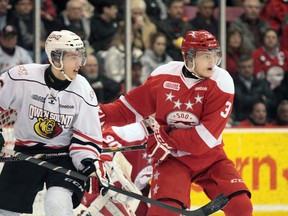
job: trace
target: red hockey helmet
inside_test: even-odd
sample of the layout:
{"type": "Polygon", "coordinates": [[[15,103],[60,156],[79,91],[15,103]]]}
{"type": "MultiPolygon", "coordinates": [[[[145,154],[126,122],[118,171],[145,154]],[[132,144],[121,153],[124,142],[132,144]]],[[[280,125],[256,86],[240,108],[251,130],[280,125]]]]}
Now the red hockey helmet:
{"type": "Polygon", "coordinates": [[[192,62],[195,57],[196,51],[212,51],[218,53],[220,58],[219,59],[219,60],[215,63],[219,65],[221,56],[220,52],[221,52],[220,48],[219,43],[215,37],[209,32],[205,30],[200,30],[196,31],[187,31],[183,41],[182,43],[181,50],[183,57],[184,61],[188,60],[192,62]]]}

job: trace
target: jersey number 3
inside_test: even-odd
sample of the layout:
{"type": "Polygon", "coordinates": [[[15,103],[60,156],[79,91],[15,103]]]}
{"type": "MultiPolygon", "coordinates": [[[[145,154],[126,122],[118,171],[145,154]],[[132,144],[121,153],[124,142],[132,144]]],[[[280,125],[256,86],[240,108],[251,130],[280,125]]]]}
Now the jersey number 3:
{"type": "Polygon", "coordinates": [[[227,101],[225,105],[226,105],[225,110],[220,113],[221,117],[226,118],[227,118],[228,115],[231,108],[232,104],[231,102],[227,101]]]}

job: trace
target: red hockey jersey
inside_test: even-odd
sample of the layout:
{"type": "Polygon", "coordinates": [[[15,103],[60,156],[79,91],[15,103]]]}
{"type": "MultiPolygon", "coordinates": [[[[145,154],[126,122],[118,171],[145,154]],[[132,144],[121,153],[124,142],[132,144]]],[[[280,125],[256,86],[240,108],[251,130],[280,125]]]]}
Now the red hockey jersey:
{"type": "Polygon", "coordinates": [[[100,105],[102,110],[105,115],[105,125],[122,125],[141,120],[154,113],[156,119],[160,125],[169,125],[175,129],[168,134],[178,143],[179,149],[172,154],[181,161],[189,166],[192,170],[199,171],[203,170],[224,156],[223,146],[222,133],[229,118],[232,108],[234,93],[234,84],[232,79],[228,72],[216,66],[213,68],[214,72],[211,78],[207,79],[198,79],[188,78],[184,76],[182,71],[184,64],[180,62],[173,61],[154,70],[151,75],[145,83],[139,87],[132,90],[122,97],[113,103],[100,105]]]}

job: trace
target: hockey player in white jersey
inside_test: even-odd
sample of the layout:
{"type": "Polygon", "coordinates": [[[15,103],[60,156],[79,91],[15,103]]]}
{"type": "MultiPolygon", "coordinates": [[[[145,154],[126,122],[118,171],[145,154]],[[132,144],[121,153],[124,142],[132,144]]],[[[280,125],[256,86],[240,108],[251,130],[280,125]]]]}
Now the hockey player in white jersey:
{"type": "MultiPolygon", "coordinates": [[[[85,78],[78,74],[79,68],[85,64],[86,54],[84,44],[77,35],[69,31],[64,30],[51,32],[46,41],[45,48],[50,64],[30,64],[17,66],[0,75],[0,112],[9,108],[17,110],[17,120],[14,128],[16,140],[15,150],[27,154],[35,155],[41,153],[53,154],[57,156],[43,159],[55,164],[75,171],[79,171],[88,176],[93,175],[97,176],[103,189],[109,185],[109,180],[104,165],[105,159],[109,159],[109,155],[101,155],[100,150],[102,146],[102,135],[98,112],[98,103],[95,93],[85,78]],[[63,157],[63,153],[70,153],[68,155],[63,157]]],[[[46,183],[47,191],[44,202],[46,216],[73,216],[73,209],[79,205],[85,189],[85,182],[64,175],[25,161],[16,162],[6,162],[0,177],[0,215],[9,216],[20,215],[20,213],[32,213],[32,207],[34,199],[38,191],[42,190],[44,183],[46,183]]]]}

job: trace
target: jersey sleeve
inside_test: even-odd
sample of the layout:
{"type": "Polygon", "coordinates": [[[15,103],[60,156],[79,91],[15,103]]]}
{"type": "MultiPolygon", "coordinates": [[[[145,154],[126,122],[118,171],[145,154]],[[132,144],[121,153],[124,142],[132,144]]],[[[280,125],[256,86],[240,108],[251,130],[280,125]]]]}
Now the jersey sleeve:
{"type": "Polygon", "coordinates": [[[17,94],[21,99],[21,97],[23,94],[23,89],[21,92],[21,85],[19,82],[16,88],[16,83],[17,81],[13,78],[13,74],[16,69],[14,68],[10,69],[12,70],[7,71],[0,75],[0,111],[6,110],[10,108],[17,108],[17,102],[16,98],[17,94]]]}
{"type": "Polygon", "coordinates": [[[79,112],[73,125],[73,131],[70,148],[69,148],[73,163],[76,168],[79,168],[82,160],[85,158],[89,158],[96,159],[100,156],[102,145],[102,134],[100,122],[98,114],[99,110],[97,99],[95,94],[93,90],[87,87],[88,91],[87,92],[89,96],[84,98],[79,108],[79,112]]]}
{"type": "Polygon", "coordinates": [[[128,92],[125,96],[121,96],[119,99],[112,103],[108,104],[101,104],[100,107],[102,111],[105,115],[105,127],[114,126],[121,126],[141,121],[148,116],[154,113],[156,108],[155,97],[155,93],[153,96],[154,89],[157,88],[153,79],[149,78],[144,84],[128,92]]]}
{"type": "Polygon", "coordinates": [[[204,104],[202,116],[198,125],[189,129],[176,129],[168,134],[179,144],[179,151],[189,152],[192,155],[198,155],[203,154],[213,148],[219,145],[223,145],[222,133],[229,119],[232,110],[232,106],[234,97],[234,84],[231,78],[217,85],[210,91],[204,104]],[[224,82],[226,86],[224,91],[222,86],[221,86],[224,82]]]}
{"type": "Polygon", "coordinates": [[[142,122],[138,122],[140,123],[134,123],[120,127],[114,127],[116,126],[109,127],[103,131],[103,145],[110,146],[108,147],[128,146],[137,145],[141,145],[146,141],[148,137],[148,133],[146,128],[142,122]]]}

